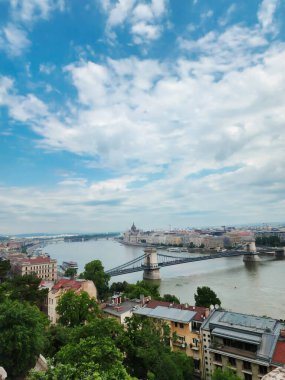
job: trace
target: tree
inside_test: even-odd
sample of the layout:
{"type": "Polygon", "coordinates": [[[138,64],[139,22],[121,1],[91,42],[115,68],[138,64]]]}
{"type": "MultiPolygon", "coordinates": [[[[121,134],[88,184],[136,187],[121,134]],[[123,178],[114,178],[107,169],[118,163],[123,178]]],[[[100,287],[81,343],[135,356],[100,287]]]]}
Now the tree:
{"type": "Polygon", "coordinates": [[[12,300],[25,301],[29,302],[30,304],[38,306],[41,309],[44,303],[45,298],[46,298],[48,293],[48,289],[39,289],[40,281],[42,280],[33,274],[29,274],[31,275],[17,276],[9,282],[10,293],[10,297],[12,300]]]}
{"type": "Polygon", "coordinates": [[[93,281],[97,289],[99,297],[97,298],[103,299],[107,298],[109,291],[108,283],[110,279],[110,275],[104,272],[104,268],[100,260],[95,260],[90,262],[85,265],[85,271],[79,276],[82,278],[93,281]]]}
{"type": "Polygon", "coordinates": [[[160,299],[163,301],[179,304],[180,304],[180,300],[174,295],[168,294],[164,294],[164,296],[160,299]]]}
{"type": "Polygon", "coordinates": [[[0,258],[0,283],[7,278],[8,273],[11,268],[10,261],[8,260],[1,260],[0,258]]]}
{"type": "Polygon", "coordinates": [[[77,269],[75,268],[69,267],[71,268],[67,268],[64,274],[65,277],[73,278],[75,277],[77,273],[77,269]]]}
{"type": "Polygon", "coordinates": [[[131,299],[136,299],[140,298],[140,295],[151,296],[152,298],[159,299],[160,297],[159,290],[158,292],[159,285],[154,284],[150,282],[144,281],[137,281],[137,283],[135,284],[128,284],[124,293],[125,296],[131,299]]]}
{"type": "Polygon", "coordinates": [[[122,282],[114,282],[110,287],[110,293],[112,294],[117,292],[122,293],[127,291],[129,284],[128,282],[124,281],[122,282]]]}
{"type": "Polygon", "coordinates": [[[0,304],[0,361],[4,366],[10,378],[16,378],[21,376],[25,376],[28,371],[35,365],[37,357],[42,353],[45,345],[45,328],[48,323],[46,316],[40,312],[38,308],[25,302],[23,303],[16,301],[7,300],[0,304]]]}
{"type": "Polygon", "coordinates": [[[241,378],[235,374],[232,370],[228,369],[226,369],[223,371],[219,368],[218,368],[213,372],[212,376],[212,380],[241,380],[241,378]]]}
{"type": "Polygon", "coordinates": [[[76,370],[77,377],[74,377],[75,380],[79,378],[84,379],[129,380],[133,379],[128,374],[123,364],[124,355],[115,345],[111,336],[99,336],[101,337],[91,336],[81,340],[76,344],[68,344],[61,349],[56,356],[56,362],[65,365],[72,365],[76,370]]]}
{"type": "Polygon", "coordinates": [[[59,300],[56,310],[60,316],[58,322],[65,326],[72,327],[77,326],[84,323],[89,320],[95,317],[98,312],[98,308],[97,304],[95,300],[90,298],[88,294],[84,291],[78,294],[71,290],[63,294],[59,300]]]}
{"type": "Polygon", "coordinates": [[[145,378],[159,380],[176,380],[193,379],[193,361],[182,352],[183,358],[175,353],[170,351],[169,340],[169,335],[170,331],[168,325],[161,321],[156,323],[150,319],[134,316],[127,320],[127,329],[126,334],[129,339],[129,344],[125,348],[126,357],[125,362],[129,372],[133,375],[139,378],[145,378]],[[183,377],[185,373],[189,377],[183,377]]]}
{"type": "Polygon", "coordinates": [[[216,305],[216,304],[220,306],[221,305],[221,301],[220,300],[217,296],[215,292],[208,287],[207,286],[203,286],[201,287],[197,287],[197,294],[194,294],[195,304],[197,306],[210,307],[210,305],[216,305]]]}

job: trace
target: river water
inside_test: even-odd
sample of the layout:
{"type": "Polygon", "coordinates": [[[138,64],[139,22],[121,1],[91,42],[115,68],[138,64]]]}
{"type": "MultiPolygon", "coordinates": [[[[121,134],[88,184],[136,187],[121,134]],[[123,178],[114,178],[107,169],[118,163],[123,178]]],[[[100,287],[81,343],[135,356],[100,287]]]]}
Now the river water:
{"type": "MultiPolygon", "coordinates": [[[[183,264],[161,268],[160,295],[168,293],[176,295],[182,303],[194,304],[194,294],[198,286],[208,286],[216,292],[222,303],[223,307],[229,310],[251,314],[265,315],[280,319],[285,319],[285,260],[275,260],[271,258],[264,259],[256,263],[243,263],[242,257],[231,257],[183,264]]],[[[79,272],[83,271],[86,263],[96,259],[102,260],[105,270],[118,266],[143,254],[143,248],[122,245],[114,240],[99,239],[84,242],[56,243],[47,246],[43,249],[53,258],[57,259],[60,265],[62,261],[75,260],[79,266],[79,272]]],[[[125,281],[132,283],[142,279],[143,272],[137,272],[111,278],[111,282],[125,281]]],[[[159,252],[173,256],[192,255],[197,257],[198,253],[180,253],[168,252],[159,250],[159,252]]]]}

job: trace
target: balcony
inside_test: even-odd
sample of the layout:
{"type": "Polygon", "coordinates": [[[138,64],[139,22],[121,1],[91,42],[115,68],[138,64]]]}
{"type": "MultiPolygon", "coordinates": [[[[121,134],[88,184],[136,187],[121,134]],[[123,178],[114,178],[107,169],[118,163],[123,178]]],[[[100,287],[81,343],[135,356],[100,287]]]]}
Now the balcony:
{"type": "Polygon", "coordinates": [[[256,353],[249,351],[228,346],[214,342],[209,346],[210,351],[216,352],[221,352],[235,355],[240,356],[245,358],[256,359],[256,353]]]}

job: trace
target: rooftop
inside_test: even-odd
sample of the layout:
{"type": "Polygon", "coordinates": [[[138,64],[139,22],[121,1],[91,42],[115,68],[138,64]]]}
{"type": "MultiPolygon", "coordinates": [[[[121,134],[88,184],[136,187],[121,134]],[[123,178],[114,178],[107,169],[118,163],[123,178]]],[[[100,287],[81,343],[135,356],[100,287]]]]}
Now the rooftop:
{"type": "Polygon", "coordinates": [[[52,288],[52,290],[67,289],[72,289],[77,290],[81,288],[82,284],[84,281],[80,280],[64,279],[60,279],[52,288]]]}
{"type": "Polygon", "coordinates": [[[107,313],[118,317],[127,312],[131,310],[136,307],[138,307],[138,303],[134,301],[125,301],[118,305],[119,304],[108,305],[102,310],[107,313]]]}
{"type": "Polygon", "coordinates": [[[150,300],[146,305],[146,307],[154,309],[158,306],[169,307],[182,310],[195,311],[195,315],[192,320],[203,322],[205,318],[206,315],[208,315],[209,309],[202,307],[193,306],[186,304],[177,304],[169,302],[164,301],[150,300]]]}
{"type": "Polygon", "coordinates": [[[140,315],[144,315],[150,317],[162,319],[171,321],[184,323],[188,323],[192,320],[196,313],[195,311],[184,310],[176,308],[161,306],[157,306],[157,307],[153,309],[148,307],[142,307],[134,311],[134,314],[140,315]]]}

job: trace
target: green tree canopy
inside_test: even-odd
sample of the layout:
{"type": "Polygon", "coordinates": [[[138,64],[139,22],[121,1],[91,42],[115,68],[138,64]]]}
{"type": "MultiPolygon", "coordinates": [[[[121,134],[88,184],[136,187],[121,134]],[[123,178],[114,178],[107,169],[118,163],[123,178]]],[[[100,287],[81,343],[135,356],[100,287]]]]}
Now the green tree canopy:
{"type": "Polygon", "coordinates": [[[38,306],[41,309],[44,303],[44,301],[48,293],[48,289],[40,289],[39,286],[41,282],[40,278],[33,274],[28,274],[30,275],[16,276],[8,282],[9,283],[10,295],[9,295],[12,300],[25,301],[29,302],[30,304],[38,306]]]}
{"type": "Polygon", "coordinates": [[[86,264],[84,272],[80,275],[80,277],[88,280],[92,280],[97,288],[98,296],[99,299],[106,299],[109,293],[109,290],[108,283],[110,279],[110,275],[104,272],[104,268],[100,260],[95,260],[86,264]]]}
{"type": "Polygon", "coordinates": [[[231,370],[229,369],[226,369],[223,371],[219,368],[215,370],[212,375],[212,380],[243,380],[238,376],[231,370]]]}
{"type": "Polygon", "coordinates": [[[160,299],[160,295],[158,289],[159,287],[160,286],[147,281],[137,281],[137,283],[135,284],[128,284],[124,293],[125,296],[131,299],[136,299],[140,298],[140,295],[149,296],[149,294],[152,298],[159,299],[160,299]]]}
{"type": "Polygon", "coordinates": [[[210,305],[221,305],[221,302],[219,298],[218,298],[216,294],[213,290],[206,286],[201,286],[203,287],[197,287],[197,294],[194,294],[195,304],[197,306],[210,307],[210,305]]]}
{"type": "Polygon", "coordinates": [[[16,301],[7,300],[0,304],[0,363],[2,363],[6,370],[10,378],[16,378],[24,375],[35,365],[37,358],[43,351],[45,344],[45,328],[48,323],[48,321],[44,314],[40,312],[36,306],[32,306],[25,302],[24,303],[16,301]]]}
{"type": "Polygon", "coordinates": [[[75,268],[69,267],[71,268],[67,268],[65,271],[64,275],[65,277],[74,278],[77,274],[77,269],[75,268]]]}
{"type": "Polygon", "coordinates": [[[126,334],[129,339],[129,344],[125,349],[126,355],[125,362],[129,372],[133,375],[139,378],[146,378],[160,380],[183,380],[186,373],[188,380],[193,379],[193,363],[192,358],[188,358],[184,353],[181,353],[183,358],[175,353],[170,351],[169,340],[169,327],[163,323],[154,323],[150,318],[142,318],[134,316],[127,320],[127,329],[126,334]]]}
{"type": "Polygon", "coordinates": [[[176,304],[180,304],[180,300],[174,295],[168,294],[164,294],[162,298],[161,299],[162,301],[171,302],[176,304]]]}
{"type": "Polygon", "coordinates": [[[63,294],[59,300],[56,310],[59,315],[59,323],[65,326],[72,327],[82,324],[91,319],[95,317],[99,310],[96,302],[93,298],[92,300],[87,293],[83,291],[78,294],[71,290],[63,294]]]}
{"type": "Polygon", "coordinates": [[[0,283],[6,279],[7,279],[7,275],[9,271],[11,268],[10,261],[8,260],[0,260],[0,283]]]}

